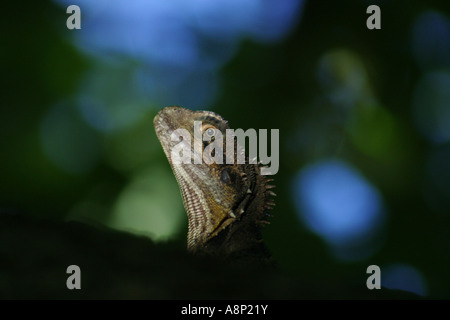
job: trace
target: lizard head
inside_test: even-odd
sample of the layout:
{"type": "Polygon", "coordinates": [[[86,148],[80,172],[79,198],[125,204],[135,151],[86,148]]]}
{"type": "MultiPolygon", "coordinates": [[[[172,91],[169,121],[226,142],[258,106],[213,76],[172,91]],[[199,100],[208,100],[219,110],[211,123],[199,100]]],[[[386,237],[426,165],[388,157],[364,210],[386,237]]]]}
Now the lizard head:
{"type": "Polygon", "coordinates": [[[260,165],[246,162],[242,164],[237,164],[237,154],[244,151],[235,142],[234,136],[231,144],[227,147],[227,136],[228,122],[219,115],[209,111],[194,111],[179,107],[166,107],[157,114],[154,120],[156,132],[179,185],[188,217],[189,226],[188,237],[188,249],[192,251],[203,250],[233,251],[249,242],[260,240],[259,231],[261,225],[267,222],[267,211],[273,204],[272,199],[267,199],[267,195],[273,194],[266,178],[260,174],[260,165]]]}

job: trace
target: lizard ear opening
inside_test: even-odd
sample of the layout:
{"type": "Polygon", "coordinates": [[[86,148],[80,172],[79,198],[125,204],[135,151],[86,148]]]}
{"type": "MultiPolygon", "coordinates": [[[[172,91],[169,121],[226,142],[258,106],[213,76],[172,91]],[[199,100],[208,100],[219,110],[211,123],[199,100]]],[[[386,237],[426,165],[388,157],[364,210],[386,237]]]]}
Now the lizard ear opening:
{"type": "Polygon", "coordinates": [[[225,184],[230,184],[234,182],[235,178],[233,173],[231,172],[229,168],[226,168],[222,170],[220,178],[222,182],[227,183],[225,184]]]}

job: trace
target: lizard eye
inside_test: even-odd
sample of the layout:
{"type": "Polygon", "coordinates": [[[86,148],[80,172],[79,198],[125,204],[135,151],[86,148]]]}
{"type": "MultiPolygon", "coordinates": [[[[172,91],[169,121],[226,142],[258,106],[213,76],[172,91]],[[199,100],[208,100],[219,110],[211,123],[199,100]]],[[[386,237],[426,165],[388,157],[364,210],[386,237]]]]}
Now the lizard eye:
{"type": "Polygon", "coordinates": [[[206,133],[207,136],[212,137],[214,136],[216,132],[215,133],[215,129],[211,128],[208,128],[205,133],[206,133]]]}
{"type": "Polygon", "coordinates": [[[202,131],[204,135],[204,137],[206,137],[211,141],[215,141],[213,140],[217,137],[216,136],[217,131],[216,133],[217,128],[209,124],[204,124],[202,127],[202,131]]]}

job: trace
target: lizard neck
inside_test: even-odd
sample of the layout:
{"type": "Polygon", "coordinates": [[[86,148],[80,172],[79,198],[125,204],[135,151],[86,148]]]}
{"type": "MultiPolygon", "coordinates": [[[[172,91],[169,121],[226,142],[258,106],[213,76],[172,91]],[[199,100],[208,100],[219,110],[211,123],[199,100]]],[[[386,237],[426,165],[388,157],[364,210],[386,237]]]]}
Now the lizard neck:
{"type": "Polygon", "coordinates": [[[271,256],[266,246],[263,241],[262,232],[263,228],[268,224],[269,210],[273,205],[272,199],[270,198],[273,192],[269,190],[273,187],[267,183],[272,180],[260,175],[258,165],[241,165],[240,170],[243,172],[255,171],[248,174],[253,180],[251,193],[247,193],[247,197],[242,200],[244,210],[240,214],[232,223],[222,230],[215,236],[208,239],[205,243],[193,247],[191,250],[197,253],[204,254],[227,260],[248,262],[250,261],[266,263],[271,263],[271,256]]]}
{"type": "Polygon", "coordinates": [[[249,262],[249,261],[266,264],[271,262],[271,255],[263,241],[260,228],[256,226],[250,226],[246,228],[239,226],[236,228],[231,227],[224,230],[215,237],[211,239],[194,253],[205,254],[225,261],[244,262],[249,262]]]}

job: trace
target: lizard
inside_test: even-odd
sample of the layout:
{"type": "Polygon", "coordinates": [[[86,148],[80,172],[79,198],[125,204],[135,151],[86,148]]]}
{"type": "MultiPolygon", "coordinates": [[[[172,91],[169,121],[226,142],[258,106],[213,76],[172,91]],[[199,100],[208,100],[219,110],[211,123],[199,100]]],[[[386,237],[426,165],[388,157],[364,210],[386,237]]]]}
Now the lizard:
{"type": "MultiPolygon", "coordinates": [[[[270,211],[274,205],[273,180],[261,174],[262,163],[250,163],[247,156],[245,163],[240,164],[236,162],[238,152],[245,152],[236,145],[231,152],[223,145],[223,157],[230,157],[234,160],[230,165],[226,160],[222,163],[214,162],[207,164],[204,160],[200,163],[181,163],[173,161],[171,152],[175,145],[180,142],[170,136],[177,129],[185,129],[191,137],[190,141],[194,141],[194,121],[202,121],[201,134],[211,138],[200,140],[200,150],[204,150],[214,139],[217,134],[217,130],[225,137],[229,124],[222,116],[210,111],[191,110],[176,106],[162,108],[154,118],[155,131],[178,183],[188,218],[188,229],[187,246],[189,252],[204,254],[225,259],[227,257],[236,259],[250,256],[262,261],[271,262],[270,254],[262,239],[262,227],[269,223],[270,211]]],[[[198,149],[187,140],[185,142],[190,153],[191,159],[197,155],[198,149]]]]}

